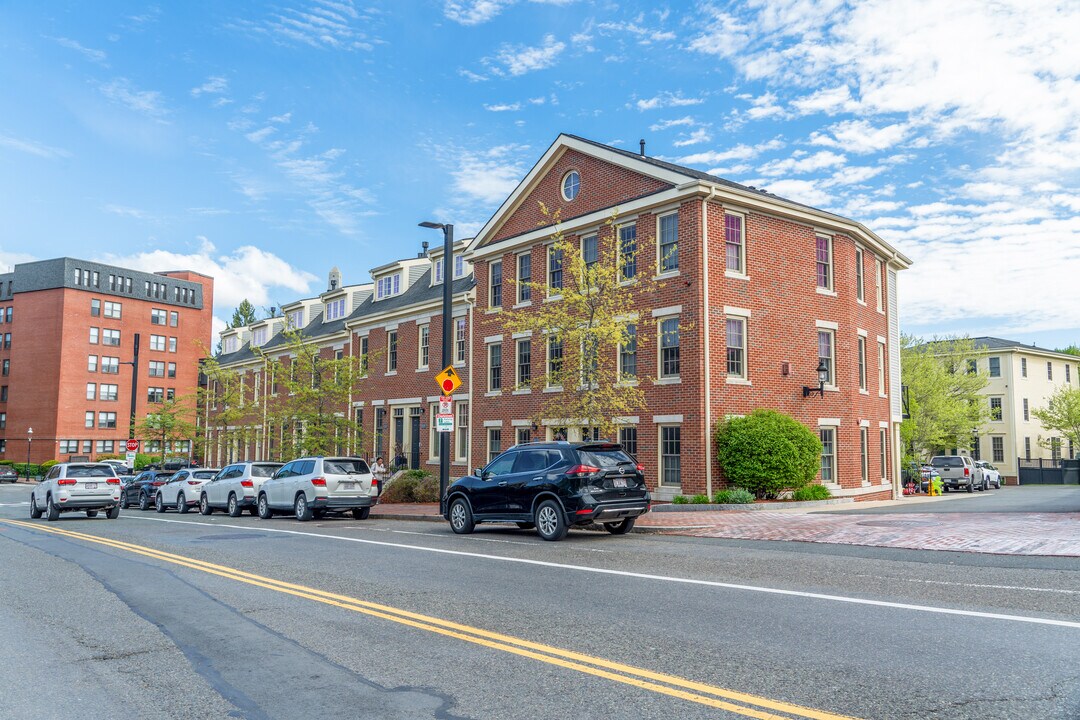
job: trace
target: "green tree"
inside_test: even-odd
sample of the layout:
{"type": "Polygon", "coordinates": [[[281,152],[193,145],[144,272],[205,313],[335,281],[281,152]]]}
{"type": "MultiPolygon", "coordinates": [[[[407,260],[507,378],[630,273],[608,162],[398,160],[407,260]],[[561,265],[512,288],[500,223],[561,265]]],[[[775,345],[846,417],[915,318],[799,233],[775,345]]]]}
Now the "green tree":
{"type": "Polygon", "coordinates": [[[1057,352],[1076,356],[1080,356],[1080,346],[1074,343],[1064,348],[1056,350],[1057,352]]]}
{"type": "Polygon", "coordinates": [[[987,419],[988,413],[985,401],[980,393],[989,380],[986,375],[969,372],[969,365],[978,357],[971,338],[946,337],[927,341],[906,334],[901,337],[902,384],[906,387],[907,418],[901,423],[901,437],[907,452],[913,460],[943,448],[968,447],[974,431],[987,419]]]}
{"type": "MultiPolygon", "coordinates": [[[[534,420],[557,418],[596,428],[609,438],[618,431],[617,417],[636,414],[645,403],[642,374],[620,366],[618,348],[623,348],[625,356],[635,362],[648,343],[649,332],[637,332],[646,328],[638,299],[653,297],[661,285],[652,278],[652,271],[639,261],[640,238],[631,246],[618,248],[616,214],[611,215],[596,235],[595,246],[584,249],[564,236],[560,223],[560,210],[551,211],[541,203],[541,213],[555,225],[548,251],[561,266],[562,286],[558,291],[548,287],[547,272],[532,273],[542,279],[521,283],[533,298],[532,306],[504,313],[503,329],[511,334],[531,332],[533,358],[540,356],[545,372],[533,374],[521,385],[544,391],[542,404],[534,420]],[[632,282],[625,281],[631,267],[635,270],[632,282]],[[550,297],[559,297],[555,302],[539,302],[550,297]]],[[[517,281],[506,283],[516,292],[517,281]]]]}
{"type": "Polygon", "coordinates": [[[136,428],[137,436],[145,442],[159,442],[162,460],[164,460],[168,447],[180,441],[191,441],[196,431],[190,399],[176,398],[159,403],[154,411],[146,414],[139,422],[136,428]]]}
{"type": "Polygon", "coordinates": [[[241,302],[235,310],[231,319],[228,325],[229,328],[236,328],[248,326],[256,322],[257,320],[254,306],[245,298],[241,302]]]}
{"type": "Polygon", "coordinates": [[[202,425],[195,441],[195,453],[205,462],[209,462],[218,444],[225,449],[224,458],[230,462],[240,459],[234,456],[237,448],[246,447],[255,436],[255,428],[250,409],[246,407],[241,373],[232,368],[223,367],[215,356],[210,356],[203,361],[201,371],[207,382],[198,390],[198,406],[201,416],[198,421],[202,425]]]}
{"type": "Polygon", "coordinates": [[[344,354],[340,358],[327,356],[317,342],[303,336],[299,330],[287,328],[283,332],[288,342],[276,350],[291,356],[286,364],[281,358],[264,356],[267,377],[273,391],[266,399],[266,420],[269,431],[281,434],[278,448],[281,457],[340,454],[349,446],[364,447],[363,427],[356,422],[351,410],[351,401],[357,393],[368,359],[344,354]]]}
{"type": "MultiPolygon", "coordinates": [[[[1048,398],[1046,407],[1033,409],[1032,413],[1042,424],[1047,430],[1056,432],[1067,439],[1074,447],[1080,447],[1080,388],[1062,385],[1048,398]]],[[[1047,447],[1051,446],[1051,439],[1040,439],[1040,443],[1047,447]]]]}
{"type": "Polygon", "coordinates": [[[742,418],[734,418],[718,424],[715,436],[718,460],[723,470],[724,478],[729,485],[743,487],[759,498],[772,498],[782,491],[798,489],[812,482],[820,471],[822,446],[819,436],[791,417],[771,409],[759,409],[742,418]]]}

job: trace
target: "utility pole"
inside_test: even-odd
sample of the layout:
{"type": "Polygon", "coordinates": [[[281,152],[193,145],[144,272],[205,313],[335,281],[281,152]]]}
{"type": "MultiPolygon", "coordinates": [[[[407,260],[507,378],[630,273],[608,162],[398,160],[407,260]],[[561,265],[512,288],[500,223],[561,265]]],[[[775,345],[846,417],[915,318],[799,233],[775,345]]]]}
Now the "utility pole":
{"type": "MultiPolygon", "coordinates": [[[[430,222],[422,222],[419,226],[443,230],[444,237],[443,268],[442,358],[443,368],[452,365],[453,319],[452,304],[453,258],[454,226],[450,224],[442,224],[430,222]]],[[[440,444],[440,477],[439,482],[440,512],[444,512],[445,495],[449,483],[451,442],[451,432],[439,432],[440,444]]]]}

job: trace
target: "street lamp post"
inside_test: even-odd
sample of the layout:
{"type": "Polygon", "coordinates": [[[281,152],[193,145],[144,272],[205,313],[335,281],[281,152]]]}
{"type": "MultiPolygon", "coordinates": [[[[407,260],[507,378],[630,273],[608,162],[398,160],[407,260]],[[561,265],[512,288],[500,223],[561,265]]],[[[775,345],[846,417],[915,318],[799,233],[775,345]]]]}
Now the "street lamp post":
{"type": "MultiPolygon", "coordinates": [[[[452,224],[443,224],[426,221],[418,224],[422,227],[442,230],[444,235],[443,272],[442,364],[444,368],[452,365],[452,296],[454,228],[452,224]]],[[[450,433],[440,431],[440,477],[439,482],[440,512],[444,512],[445,496],[449,480],[450,462],[450,433]]]]}
{"type": "Polygon", "coordinates": [[[27,481],[31,481],[30,472],[31,450],[31,446],[33,431],[32,427],[28,427],[27,434],[27,462],[26,469],[27,481]]]}

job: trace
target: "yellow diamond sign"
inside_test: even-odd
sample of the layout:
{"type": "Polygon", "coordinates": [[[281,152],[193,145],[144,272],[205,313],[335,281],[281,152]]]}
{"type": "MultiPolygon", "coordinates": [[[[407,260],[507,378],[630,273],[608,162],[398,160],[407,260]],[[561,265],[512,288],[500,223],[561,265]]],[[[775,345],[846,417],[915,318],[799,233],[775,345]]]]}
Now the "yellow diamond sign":
{"type": "Polygon", "coordinates": [[[462,384],[462,380],[452,366],[447,366],[442,372],[437,375],[435,379],[443,393],[448,395],[454,392],[462,384]]]}

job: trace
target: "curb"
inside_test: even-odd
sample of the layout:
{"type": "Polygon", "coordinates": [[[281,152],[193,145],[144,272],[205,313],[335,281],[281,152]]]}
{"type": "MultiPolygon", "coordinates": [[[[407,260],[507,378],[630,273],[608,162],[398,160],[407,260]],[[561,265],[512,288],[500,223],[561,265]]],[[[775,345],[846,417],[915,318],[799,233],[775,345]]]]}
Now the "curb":
{"type": "Polygon", "coordinates": [[[813,508],[831,505],[841,505],[854,504],[854,498],[831,498],[826,500],[814,501],[786,501],[771,503],[723,504],[706,503],[702,504],[672,504],[654,505],[649,512],[691,512],[714,511],[775,511],[779,510],[813,508]]]}
{"type": "Polygon", "coordinates": [[[382,519],[412,521],[446,522],[440,515],[416,515],[393,513],[378,513],[372,512],[369,517],[373,519],[382,519]]]}

